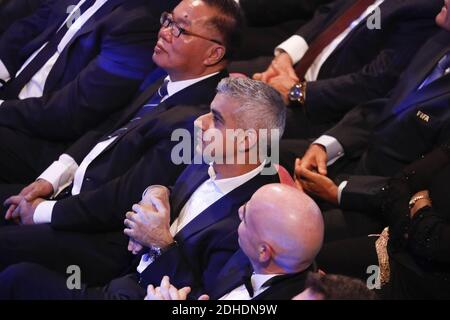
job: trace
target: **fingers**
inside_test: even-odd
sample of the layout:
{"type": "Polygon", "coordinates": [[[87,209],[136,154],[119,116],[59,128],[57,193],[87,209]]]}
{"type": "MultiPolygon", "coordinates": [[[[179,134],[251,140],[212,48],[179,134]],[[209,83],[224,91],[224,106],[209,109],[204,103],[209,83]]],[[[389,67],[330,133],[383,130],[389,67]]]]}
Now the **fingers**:
{"type": "Polygon", "coordinates": [[[198,299],[199,300],[209,300],[210,298],[208,295],[204,294],[205,295],[201,295],[198,299]]]}
{"type": "MultiPolygon", "coordinates": [[[[178,300],[187,300],[187,297],[190,292],[191,292],[191,288],[189,287],[183,287],[182,289],[178,290],[177,291],[178,296],[178,300]]],[[[175,287],[171,286],[171,288],[175,288],[176,289],[175,287]]]]}
{"type": "Polygon", "coordinates": [[[19,195],[15,195],[10,197],[4,201],[4,206],[13,205],[19,205],[19,204],[23,198],[23,197],[19,195]]]}
{"type": "Polygon", "coordinates": [[[252,78],[253,78],[253,80],[261,81],[262,77],[262,73],[255,73],[252,78]]]}
{"type": "Polygon", "coordinates": [[[16,210],[17,206],[18,205],[12,204],[14,205],[10,205],[5,215],[5,220],[9,220],[12,219],[12,213],[16,210]]]}
{"type": "Polygon", "coordinates": [[[169,290],[171,285],[168,276],[164,276],[161,281],[160,288],[160,292],[164,300],[172,300],[170,295],[169,290]]]}
{"type": "Polygon", "coordinates": [[[301,159],[299,158],[298,157],[295,161],[295,166],[293,179],[294,181],[295,187],[300,190],[303,191],[303,185],[302,187],[300,176],[301,178],[301,159]]]}
{"type": "Polygon", "coordinates": [[[135,235],[134,230],[127,228],[125,228],[123,232],[124,232],[125,235],[131,238],[134,238],[135,235]]]}
{"type": "Polygon", "coordinates": [[[322,175],[326,176],[327,174],[327,170],[326,159],[322,158],[323,157],[318,157],[317,162],[318,172],[322,175]]]}
{"type": "Polygon", "coordinates": [[[154,289],[153,285],[149,285],[147,288],[147,295],[145,298],[145,300],[164,300],[159,291],[159,288],[154,289]]]}

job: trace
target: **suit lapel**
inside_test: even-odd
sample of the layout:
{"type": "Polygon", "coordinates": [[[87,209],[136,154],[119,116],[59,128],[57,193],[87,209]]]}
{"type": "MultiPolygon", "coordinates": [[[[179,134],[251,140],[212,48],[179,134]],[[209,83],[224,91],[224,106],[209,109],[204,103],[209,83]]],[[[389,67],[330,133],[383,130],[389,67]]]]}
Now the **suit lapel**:
{"type": "Polygon", "coordinates": [[[393,92],[391,100],[384,110],[380,118],[378,125],[399,114],[413,105],[427,100],[436,95],[437,90],[442,91],[443,87],[449,84],[450,79],[449,75],[444,76],[418,91],[417,89],[435,67],[444,54],[448,52],[450,48],[450,33],[445,31],[438,34],[428,42],[416,56],[416,58],[408,68],[408,72],[403,75],[396,90],[393,92]]]}
{"type": "Polygon", "coordinates": [[[238,250],[223,267],[221,272],[218,276],[213,288],[211,288],[209,293],[212,299],[216,300],[221,298],[221,297],[242,285],[244,283],[243,280],[246,276],[251,276],[253,269],[247,257],[242,250],[238,250]]]}
{"type": "Polygon", "coordinates": [[[138,99],[140,103],[135,103],[128,113],[124,116],[119,124],[115,129],[118,129],[122,126],[126,125],[128,129],[125,133],[118,136],[102,153],[103,154],[110,149],[124,137],[150,119],[156,117],[161,113],[177,105],[198,105],[205,104],[209,96],[209,92],[213,92],[211,89],[217,85],[218,81],[226,75],[226,72],[222,72],[217,75],[211,77],[196,83],[176,93],[165,100],[146,114],[141,120],[133,122],[128,125],[127,124],[132,118],[134,114],[153,94],[159,87],[163,80],[163,77],[158,84],[155,84],[138,99]]]}
{"type": "Polygon", "coordinates": [[[106,14],[110,12],[114,9],[119,6],[124,2],[127,0],[109,0],[104,4],[103,4],[93,16],[89,18],[86,22],[68,43],[66,47],[67,48],[69,48],[74,41],[79,37],[93,30],[96,26],[97,22],[103,18],[106,14]]]}
{"type": "MultiPolygon", "coordinates": [[[[180,241],[183,241],[199,231],[204,229],[231,214],[236,214],[235,209],[236,204],[242,204],[249,200],[255,191],[264,185],[276,181],[274,177],[258,174],[258,175],[230,192],[224,196],[207,208],[196,217],[176,234],[175,238],[180,241]]],[[[177,214],[179,214],[178,210],[177,214]]]]}
{"type": "Polygon", "coordinates": [[[189,198],[198,187],[209,178],[208,174],[208,170],[209,166],[205,164],[198,165],[191,165],[188,170],[192,170],[191,174],[187,176],[182,176],[183,180],[179,180],[176,185],[172,193],[174,195],[171,200],[171,223],[174,221],[189,198]]]}
{"type": "MultiPolygon", "coordinates": [[[[115,8],[127,0],[108,0],[94,15],[90,17],[80,29],[69,41],[65,47],[65,49],[61,52],[60,56],[51,71],[46,82],[46,84],[52,83],[58,79],[64,71],[67,65],[66,61],[68,53],[73,43],[81,36],[93,30],[97,26],[97,22],[101,20],[106,14],[110,12],[115,8]]],[[[44,88],[44,92],[46,87],[49,88],[48,84],[44,88]]],[[[64,17],[67,18],[67,15],[64,17]]]]}

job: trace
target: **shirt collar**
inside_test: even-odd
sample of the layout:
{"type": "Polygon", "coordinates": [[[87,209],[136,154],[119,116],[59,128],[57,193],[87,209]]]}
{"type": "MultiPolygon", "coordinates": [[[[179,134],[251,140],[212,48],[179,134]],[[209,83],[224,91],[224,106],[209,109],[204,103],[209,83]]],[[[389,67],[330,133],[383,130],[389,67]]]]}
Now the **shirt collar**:
{"type": "Polygon", "coordinates": [[[220,72],[216,72],[202,77],[185,80],[179,81],[172,81],[169,75],[165,79],[165,81],[168,81],[168,88],[167,86],[168,93],[168,97],[169,97],[186,88],[194,84],[203,80],[211,77],[218,74],[220,72]]]}
{"type": "Polygon", "coordinates": [[[260,290],[261,290],[263,285],[269,280],[276,276],[278,276],[281,274],[253,274],[251,277],[251,282],[255,293],[260,290]]]}
{"type": "Polygon", "coordinates": [[[219,193],[226,194],[247,182],[259,174],[263,169],[267,160],[264,160],[263,163],[253,170],[242,175],[230,178],[220,179],[216,179],[216,174],[214,170],[213,163],[209,163],[208,175],[209,173],[210,178],[207,182],[213,183],[219,193]]]}

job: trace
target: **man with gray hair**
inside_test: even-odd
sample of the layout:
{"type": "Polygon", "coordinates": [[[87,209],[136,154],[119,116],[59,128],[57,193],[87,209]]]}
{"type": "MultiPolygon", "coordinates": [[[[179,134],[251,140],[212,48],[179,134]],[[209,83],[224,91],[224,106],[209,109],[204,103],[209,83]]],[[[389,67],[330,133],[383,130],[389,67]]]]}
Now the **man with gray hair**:
{"type": "MultiPolygon", "coordinates": [[[[259,81],[253,81],[247,78],[234,77],[222,79],[217,88],[216,100],[220,102],[226,100],[239,105],[232,113],[235,120],[233,124],[224,128],[221,115],[214,110],[209,114],[199,117],[195,122],[198,135],[203,134],[205,140],[214,142],[205,147],[201,144],[197,144],[197,155],[203,155],[203,162],[219,164],[254,164],[261,163],[265,158],[274,163],[279,163],[279,140],[283,133],[286,114],[280,107],[283,102],[277,92],[270,87],[259,81]],[[222,151],[227,150],[226,154],[222,151]]],[[[274,172],[266,172],[274,167],[268,167],[264,172],[268,174],[274,174],[274,172]]]]}
{"type": "Polygon", "coordinates": [[[128,249],[141,258],[136,272],[114,280],[102,288],[87,287],[86,283],[70,290],[64,277],[36,264],[24,263],[11,266],[0,274],[0,299],[143,299],[148,285],[158,285],[165,274],[169,276],[177,287],[189,285],[203,287],[215,280],[221,268],[238,249],[237,229],[240,221],[237,211],[239,207],[248,201],[254,192],[264,185],[279,181],[278,176],[264,174],[263,169],[272,165],[265,159],[257,159],[256,163],[250,163],[250,151],[260,147],[258,130],[271,128],[273,123],[279,124],[274,129],[284,131],[285,110],[281,97],[266,84],[249,79],[232,78],[224,80],[220,83],[218,92],[211,104],[210,112],[198,118],[195,122],[201,129],[200,141],[198,150],[213,150],[212,155],[217,159],[235,159],[240,157],[245,159],[244,163],[233,162],[229,163],[191,164],[180,176],[172,190],[160,185],[153,185],[146,189],[140,202],[132,206],[132,211],[126,213],[124,233],[130,238],[128,249]],[[255,112],[267,115],[266,120],[261,118],[257,128],[245,127],[249,129],[236,136],[223,135],[226,130],[240,130],[240,123],[249,124],[253,115],[247,110],[252,107],[255,112]],[[252,104],[245,93],[250,88],[261,90],[264,103],[252,104]],[[223,149],[217,140],[212,141],[204,139],[210,130],[222,133],[222,145],[233,146],[223,149]]]}

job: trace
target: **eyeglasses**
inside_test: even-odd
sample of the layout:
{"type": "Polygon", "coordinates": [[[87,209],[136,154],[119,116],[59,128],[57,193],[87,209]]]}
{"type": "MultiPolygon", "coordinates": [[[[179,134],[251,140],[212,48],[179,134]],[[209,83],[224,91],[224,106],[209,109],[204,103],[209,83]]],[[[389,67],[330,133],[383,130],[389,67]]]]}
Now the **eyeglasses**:
{"type": "Polygon", "coordinates": [[[160,19],[161,26],[165,28],[171,28],[171,31],[172,35],[178,38],[182,34],[193,36],[201,38],[205,40],[211,41],[220,45],[224,44],[220,41],[213,39],[208,38],[203,36],[189,31],[181,27],[174,21],[172,16],[170,13],[164,12],[163,12],[160,19]]]}

